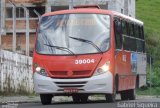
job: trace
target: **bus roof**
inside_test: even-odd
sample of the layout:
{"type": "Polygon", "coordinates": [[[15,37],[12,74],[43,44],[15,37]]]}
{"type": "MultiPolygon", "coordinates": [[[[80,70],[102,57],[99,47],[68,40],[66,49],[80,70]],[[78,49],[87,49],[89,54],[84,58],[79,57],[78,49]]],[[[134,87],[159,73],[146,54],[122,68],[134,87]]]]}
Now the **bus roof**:
{"type": "Polygon", "coordinates": [[[139,20],[129,16],[127,16],[118,12],[114,11],[111,12],[116,16],[121,17],[123,20],[123,18],[129,20],[143,25],[143,22],[139,20]]]}
{"type": "Polygon", "coordinates": [[[143,25],[143,22],[134,18],[127,16],[118,12],[109,10],[100,9],[96,8],[98,9],[94,8],[82,8],[76,9],[78,8],[74,9],[68,10],[63,10],[51,12],[46,13],[43,15],[42,16],[42,17],[47,16],[49,16],[61,14],[70,14],[85,13],[91,13],[95,14],[93,13],[98,14],[108,14],[112,16],[116,16],[121,18],[122,19],[123,19],[135,22],[140,24],[143,25]]]}

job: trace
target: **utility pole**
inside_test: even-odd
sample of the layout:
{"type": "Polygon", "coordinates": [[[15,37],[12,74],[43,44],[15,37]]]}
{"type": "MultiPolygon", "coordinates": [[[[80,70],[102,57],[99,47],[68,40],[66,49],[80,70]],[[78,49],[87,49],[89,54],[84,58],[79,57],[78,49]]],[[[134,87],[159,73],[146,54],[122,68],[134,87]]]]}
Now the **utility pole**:
{"type": "Polygon", "coordinates": [[[150,75],[149,73],[150,77],[149,75],[150,82],[149,89],[150,87],[149,92],[150,90],[150,96],[151,94],[151,90],[152,84],[151,86],[152,80],[152,57],[150,55],[150,75]]]}
{"type": "Polygon", "coordinates": [[[73,9],[73,0],[70,0],[69,5],[69,9],[73,9]]]}
{"type": "Polygon", "coordinates": [[[23,5],[21,5],[24,10],[25,10],[26,16],[26,56],[29,56],[29,10],[23,5]]]}
{"type": "Polygon", "coordinates": [[[12,29],[13,27],[13,32],[12,45],[12,51],[15,52],[16,52],[16,5],[12,2],[9,0],[9,1],[12,6],[12,15],[13,19],[12,17],[13,24],[12,29]]]}

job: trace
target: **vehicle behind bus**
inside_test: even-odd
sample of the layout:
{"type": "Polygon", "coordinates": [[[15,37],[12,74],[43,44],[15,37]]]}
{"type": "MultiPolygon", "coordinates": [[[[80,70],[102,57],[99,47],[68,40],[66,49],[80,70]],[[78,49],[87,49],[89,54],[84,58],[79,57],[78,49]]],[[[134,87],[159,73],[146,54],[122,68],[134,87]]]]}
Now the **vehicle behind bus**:
{"type": "Polygon", "coordinates": [[[99,9],[94,7],[90,8],[84,6],[82,7],[76,7],[75,9],[69,10],[58,11],[44,14],[41,18],[37,31],[37,35],[33,57],[33,65],[34,85],[36,93],[40,94],[41,101],[43,105],[50,104],[54,96],[72,96],[73,101],[77,103],[82,102],[87,102],[89,96],[96,94],[103,94],[108,102],[114,102],[116,97],[116,93],[120,93],[122,100],[135,100],[135,91],[136,87],[140,87],[146,85],[146,64],[145,43],[143,29],[143,22],[139,21],[135,19],[121,14],[113,11],[99,9]]]}

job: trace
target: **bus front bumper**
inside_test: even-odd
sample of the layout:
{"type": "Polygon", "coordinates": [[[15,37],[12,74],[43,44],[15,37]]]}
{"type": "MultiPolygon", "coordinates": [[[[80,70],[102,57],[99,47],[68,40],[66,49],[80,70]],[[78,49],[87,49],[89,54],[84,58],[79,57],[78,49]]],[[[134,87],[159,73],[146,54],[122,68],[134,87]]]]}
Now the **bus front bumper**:
{"type": "Polygon", "coordinates": [[[41,74],[34,73],[33,80],[34,78],[34,89],[36,93],[41,94],[64,94],[65,92],[64,90],[68,88],[76,88],[78,91],[78,93],[97,94],[107,94],[107,93],[111,94],[113,90],[113,76],[111,72],[106,72],[108,73],[100,74],[102,75],[93,76],[89,78],[85,78],[69,79],[56,79],[40,75],[41,74]]]}

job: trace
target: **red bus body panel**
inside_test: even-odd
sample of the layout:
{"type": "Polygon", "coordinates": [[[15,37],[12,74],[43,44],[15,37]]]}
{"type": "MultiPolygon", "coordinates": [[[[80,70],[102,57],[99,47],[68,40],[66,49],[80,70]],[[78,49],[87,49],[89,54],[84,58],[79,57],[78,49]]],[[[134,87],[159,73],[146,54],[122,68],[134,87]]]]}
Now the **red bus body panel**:
{"type": "Polygon", "coordinates": [[[112,57],[111,56],[112,54],[110,53],[106,53],[108,54],[98,54],[86,55],[68,56],[56,56],[38,55],[39,54],[33,56],[35,56],[34,61],[34,63],[36,63],[42,67],[45,68],[48,73],[49,77],[58,78],[80,78],[91,77],[96,69],[98,67],[105,63],[105,61],[110,60],[111,60],[112,57]],[[83,60],[85,59],[94,59],[95,61],[94,63],[86,64],[75,64],[75,60],[83,60]],[[103,57],[103,61],[102,59],[103,57]]]}

